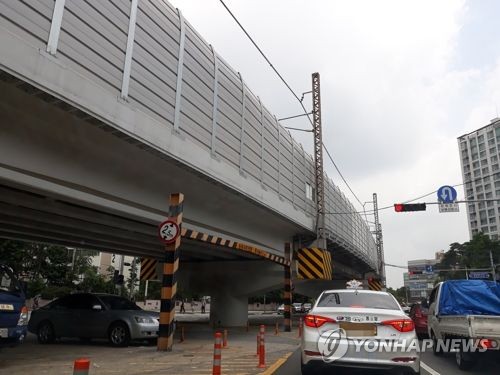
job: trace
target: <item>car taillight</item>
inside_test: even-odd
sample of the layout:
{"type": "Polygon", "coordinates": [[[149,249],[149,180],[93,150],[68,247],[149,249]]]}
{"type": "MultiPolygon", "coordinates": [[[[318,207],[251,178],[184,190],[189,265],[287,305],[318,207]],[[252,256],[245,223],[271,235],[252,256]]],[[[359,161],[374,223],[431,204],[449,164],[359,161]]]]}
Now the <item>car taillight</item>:
{"type": "Polygon", "coordinates": [[[395,319],[397,320],[393,320],[383,321],[382,324],[385,325],[389,325],[391,326],[400,332],[409,332],[414,330],[414,323],[412,320],[406,319],[395,319]]]}
{"type": "Polygon", "coordinates": [[[484,349],[494,349],[497,347],[497,343],[495,340],[487,339],[481,339],[479,342],[479,346],[484,349]]]}
{"type": "Polygon", "coordinates": [[[306,315],[304,318],[304,324],[309,327],[316,328],[320,328],[323,324],[328,323],[333,323],[337,322],[332,318],[324,317],[316,315],[306,315]]]}

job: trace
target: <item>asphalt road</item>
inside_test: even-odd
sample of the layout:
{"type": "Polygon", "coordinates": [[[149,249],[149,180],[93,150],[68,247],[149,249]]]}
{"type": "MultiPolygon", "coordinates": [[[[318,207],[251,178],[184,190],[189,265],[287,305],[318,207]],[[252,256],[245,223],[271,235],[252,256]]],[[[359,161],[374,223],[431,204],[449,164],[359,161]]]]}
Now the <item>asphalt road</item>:
{"type": "MultiPolygon", "coordinates": [[[[440,357],[435,357],[431,351],[421,354],[421,375],[451,375],[462,374],[473,375],[494,375],[500,373],[500,352],[493,352],[481,359],[475,368],[467,372],[459,370],[455,362],[455,358],[453,353],[440,357]]],[[[274,374],[277,375],[300,375],[300,351],[296,350],[293,354],[274,374]]],[[[365,369],[347,369],[335,368],[335,375],[380,375],[388,373],[383,371],[369,371],[365,369]]],[[[332,373],[331,368],[320,372],[316,372],[317,375],[324,375],[332,373]]]]}

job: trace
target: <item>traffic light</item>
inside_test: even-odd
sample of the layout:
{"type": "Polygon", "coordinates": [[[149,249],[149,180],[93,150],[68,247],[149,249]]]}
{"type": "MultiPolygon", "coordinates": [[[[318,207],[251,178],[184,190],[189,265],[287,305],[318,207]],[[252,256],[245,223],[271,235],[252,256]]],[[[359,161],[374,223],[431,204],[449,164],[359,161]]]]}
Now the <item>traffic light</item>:
{"type": "Polygon", "coordinates": [[[417,203],[411,204],[397,203],[399,204],[394,204],[395,211],[398,212],[418,211],[425,211],[426,209],[426,204],[424,203],[417,203]]]}

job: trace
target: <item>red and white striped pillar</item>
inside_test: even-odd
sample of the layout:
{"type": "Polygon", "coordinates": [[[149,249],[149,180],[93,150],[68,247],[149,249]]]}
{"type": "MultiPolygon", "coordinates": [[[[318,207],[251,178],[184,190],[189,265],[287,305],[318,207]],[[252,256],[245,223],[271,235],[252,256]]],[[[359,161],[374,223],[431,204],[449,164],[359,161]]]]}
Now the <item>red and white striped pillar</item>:
{"type": "Polygon", "coordinates": [[[73,375],[87,375],[89,374],[90,364],[90,360],[86,358],[79,358],[81,359],[76,359],[74,362],[74,366],[73,375]]]}
{"type": "Polygon", "coordinates": [[[264,368],[266,367],[265,360],[265,325],[260,325],[260,333],[259,352],[259,363],[257,367],[260,368],[264,368]]]}
{"type": "Polygon", "coordinates": [[[216,332],[215,335],[214,351],[213,362],[213,369],[212,374],[215,375],[221,375],[221,363],[222,335],[220,332],[216,332]]]}

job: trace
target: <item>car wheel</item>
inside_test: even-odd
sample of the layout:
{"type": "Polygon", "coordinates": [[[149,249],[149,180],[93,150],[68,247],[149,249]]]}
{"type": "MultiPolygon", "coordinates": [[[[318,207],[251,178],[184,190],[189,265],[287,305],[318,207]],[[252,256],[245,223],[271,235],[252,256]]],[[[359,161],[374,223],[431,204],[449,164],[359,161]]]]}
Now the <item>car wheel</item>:
{"type": "Polygon", "coordinates": [[[414,372],[413,370],[404,370],[399,373],[399,374],[404,375],[420,375],[420,370],[419,368],[418,372],[414,372]]]}
{"type": "Polygon", "coordinates": [[[53,325],[48,321],[44,321],[39,324],[37,331],[37,338],[39,343],[42,344],[49,344],[54,342],[55,340],[55,333],[53,325]]]}
{"type": "Polygon", "coordinates": [[[423,340],[428,338],[428,334],[426,333],[417,333],[417,336],[418,340],[423,340]]]}
{"type": "Polygon", "coordinates": [[[311,363],[309,364],[304,364],[302,361],[302,356],[300,360],[301,364],[301,374],[304,375],[312,375],[316,373],[318,371],[314,371],[314,369],[311,363]]]}
{"type": "Polygon", "coordinates": [[[110,342],[112,346],[119,347],[124,347],[129,345],[130,339],[130,333],[127,325],[123,322],[119,322],[111,325],[108,337],[110,342]]]}
{"type": "Polygon", "coordinates": [[[477,356],[472,353],[464,353],[461,347],[460,349],[455,352],[455,357],[457,366],[462,370],[468,370],[470,369],[476,364],[477,360],[477,356]]]}
{"type": "Polygon", "coordinates": [[[432,348],[434,356],[440,356],[444,353],[438,347],[438,341],[435,336],[434,332],[431,332],[431,337],[433,344],[432,348]]]}
{"type": "Polygon", "coordinates": [[[313,375],[313,371],[309,366],[301,364],[301,374],[304,375],[313,375]]]}

